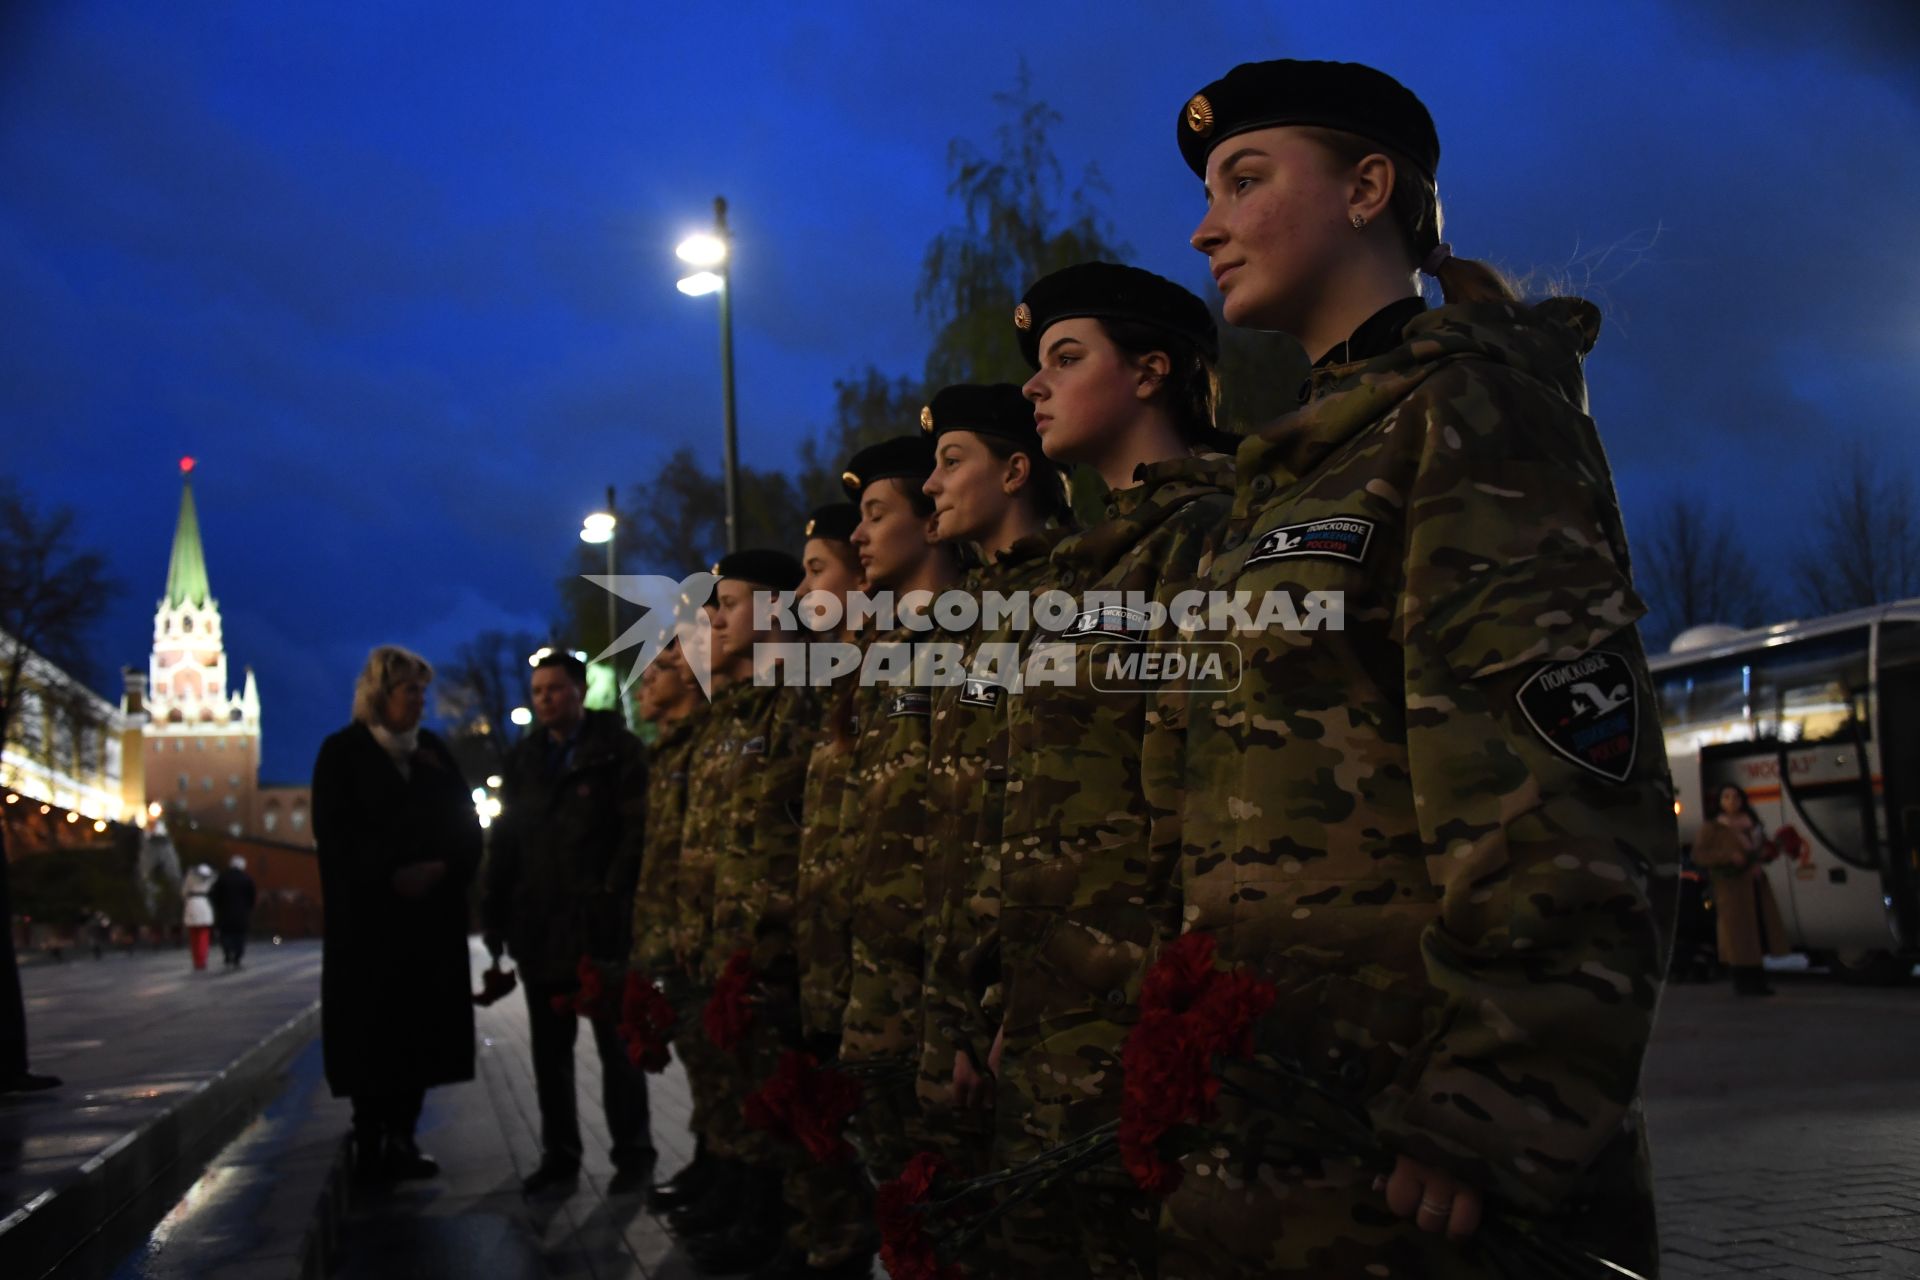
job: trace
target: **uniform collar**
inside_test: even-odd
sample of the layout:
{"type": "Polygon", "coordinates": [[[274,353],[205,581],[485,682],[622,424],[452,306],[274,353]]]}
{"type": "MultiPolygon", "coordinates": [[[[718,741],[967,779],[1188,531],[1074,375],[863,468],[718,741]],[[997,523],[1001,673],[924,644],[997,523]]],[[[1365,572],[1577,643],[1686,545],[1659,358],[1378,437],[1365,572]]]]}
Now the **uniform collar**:
{"type": "MultiPolygon", "coordinates": [[[[1413,295],[1393,302],[1377,311],[1352,332],[1347,340],[1336,345],[1312,365],[1315,371],[1374,358],[1391,350],[1400,344],[1404,330],[1408,323],[1427,309],[1421,296],[1413,295]]],[[[1303,389],[1302,401],[1307,399],[1303,389]]]]}
{"type": "Polygon", "coordinates": [[[1095,578],[1193,501],[1214,494],[1233,492],[1233,460],[1215,453],[1183,456],[1137,467],[1135,484],[1109,494],[1105,521],[1062,541],[1054,552],[1055,563],[1085,568],[1095,578]]]}

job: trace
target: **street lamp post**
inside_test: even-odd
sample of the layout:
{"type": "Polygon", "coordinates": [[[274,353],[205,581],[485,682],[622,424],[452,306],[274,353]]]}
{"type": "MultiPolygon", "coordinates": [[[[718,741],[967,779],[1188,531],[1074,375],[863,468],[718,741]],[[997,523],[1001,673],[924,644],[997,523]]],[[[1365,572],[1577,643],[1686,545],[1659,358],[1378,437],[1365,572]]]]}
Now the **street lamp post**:
{"type": "Polygon", "coordinates": [[[725,546],[728,553],[737,550],[738,510],[735,391],[730,295],[730,234],[727,222],[727,206],[724,197],[716,196],[714,232],[690,235],[676,248],[677,257],[700,270],[679,280],[677,288],[692,297],[718,292],[721,335],[721,366],[723,389],[723,455],[725,518],[725,546]]]}
{"type": "MultiPolygon", "coordinates": [[[[617,524],[617,513],[615,503],[615,486],[608,485],[606,510],[590,513],[583,521],[580,537],[583,542],[605,544],[607,564],[606,573],[609,580],[615,576],[615,535],[617,524]]],[[[609,631],[606,644],[609,649],[618,638],[616,609],[617,597],[610,584],[606,593],[609,631]]]]}

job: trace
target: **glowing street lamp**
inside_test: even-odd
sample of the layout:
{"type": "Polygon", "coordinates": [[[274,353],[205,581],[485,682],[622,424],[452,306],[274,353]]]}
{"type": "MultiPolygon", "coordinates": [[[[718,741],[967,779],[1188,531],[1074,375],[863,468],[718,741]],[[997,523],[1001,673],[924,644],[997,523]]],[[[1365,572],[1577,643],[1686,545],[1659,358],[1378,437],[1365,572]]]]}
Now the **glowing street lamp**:
{"type": "Polygon", "coordinates": [[[718,293],[721,336],[721,367],[723,387],[723,468],[725,488],[725,546],[728,553],[737,550],[738,510],[737,498],[736,427],[730,280],[731,239],[727,223],[727,206],[724,197],[714,198],[715,219],[713,231],[690,234],[676,247],[677,258],[698,270],[676,282],[680,293],[696,297],[718,293]]]}
{"type": "Polygon", "coordinates": [[[513,708],[509,714],[510,721],[517,726],[524,727],[532,723],[533,715],[529,708],[522,706],[513,708]]]}
{"type": "MultiPolygon", "coordinates": [[[[615,574],[615,535],[617,523],[615,486],[608,485],[606,508],[585,516],[580,533],[581,541],[591,544],[605,544],[607,558],[606,575],[611,580],[615,574]]],[[[618,638],[617,621],[617,597],[610,581],[606,590],[608,630],[607,647],[611,648],[618,638]]]]}

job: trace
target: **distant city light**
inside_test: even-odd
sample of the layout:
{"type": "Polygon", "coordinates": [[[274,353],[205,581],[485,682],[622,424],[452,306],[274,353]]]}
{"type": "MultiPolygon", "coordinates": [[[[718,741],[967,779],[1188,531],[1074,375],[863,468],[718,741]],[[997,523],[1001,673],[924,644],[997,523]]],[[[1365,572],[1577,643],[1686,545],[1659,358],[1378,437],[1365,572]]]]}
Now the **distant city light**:
{"type": "Polygon", "coordinates": [[[161,816],[163,811],[162,806],[157,800],[149,804],[147,811],[150,817],[157,818],[161,816]]]}
{"type": "Polygon", "coordinates": [[[81,816],[78,812],[69,812],[66,816],[66,821],[71,824],[79,823],[81,816]]]}
{"type": "Polygon", "coordinates": [[[104,833],[107,829],[108,823],[103,820],[96,820],[93,825],[93,828],[96,833],[104,833]]]}
{"type": "Polygon", "coordinates": [[[486,785],[490,788],[498,788],[502,786],[504,781],[501,775],[496,774],[487,776],[486,785]]]}
{"type": "Polygon", "coordinates": [[[484,788],[475,788],[471,793],[472,799],[476,806],[484,802],[487,794],[484,788]]]}
{"type": "MultiPolygon", "coordinates": [[[[535,651],[528,659],[530,667],[537,667],[541,661],[550,655],[554,651],[549,647],[543,646],[535,651]]],[[[514,723],[525,723],[516,719],[514,723]]]]}
{"type": "Polygon", "coordinates": [[[524,727],[532,722],[533,718],[532,712],[525,706],[514,708],[510,713],[509,718],[514,725],[524,727]]]}

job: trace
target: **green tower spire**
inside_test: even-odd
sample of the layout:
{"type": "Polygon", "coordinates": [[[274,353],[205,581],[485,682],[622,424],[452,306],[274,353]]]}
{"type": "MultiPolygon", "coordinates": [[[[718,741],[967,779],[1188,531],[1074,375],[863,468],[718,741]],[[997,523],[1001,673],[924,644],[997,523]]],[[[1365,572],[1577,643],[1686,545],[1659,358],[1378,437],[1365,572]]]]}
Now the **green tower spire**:
{"type": "Polygon", "coordinates": [[[182,458],[180,464],[183,481],[182,498],[167,577],[166,602],[170,608],[187,603],[202,607],[208,603],[210,592],[204,554],[190,480],[193,458],[182,458]]]}

